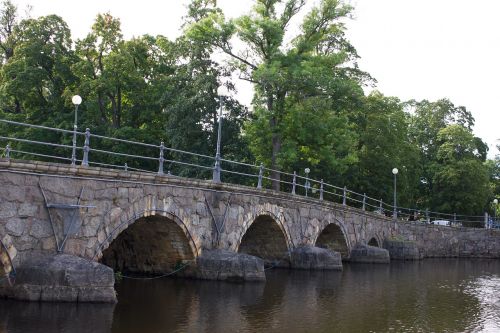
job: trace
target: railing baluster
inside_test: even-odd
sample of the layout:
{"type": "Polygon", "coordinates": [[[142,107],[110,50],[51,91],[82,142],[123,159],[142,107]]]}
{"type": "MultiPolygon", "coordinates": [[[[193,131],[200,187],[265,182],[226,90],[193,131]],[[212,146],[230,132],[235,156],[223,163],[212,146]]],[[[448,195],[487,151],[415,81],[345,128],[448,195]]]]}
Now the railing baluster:
{"type": "Polygon", "coordinates": [[[11,149],[9,144],[7,144],[5,150],[6,157],[9,161],[10,159],[10,151],[11,149]]]}
{"type": "Polygon", "coordinates": [[[160,147],[159,167],[158,172],[159,175],[163,175],[164,173],[163,169],[164,159],[164,150],[165,148],[164,143],[162,140],[160,147]]]}
{"type": "Polygon", "coordinates": [[[362,210],[365,211],[366,209],[366,193],[364,193],[363,196],[362,206],[362,210]]]}
{"type": "Polygon", "coordinates": [[[380,199],[380,205],[379,209],[381,214],[384,214],[383,209],[383,201],[384,200],[380,199]]]}
{"type": "Polygon", "coordinates": [[[126,162],[124,165],[124,171],[128,171],[128,165],[126,162]]]}
{"type": "Polygon", "coordinates": [[[294,171],[293,174],[292,190],[292,194],[295,195],[296,193],[296,171],[294,171]]]}
{"type": "Polygon", "coordinates": [[[344,186],[343,193],[343,204],[345,207],[346,203],[346,194],[347,190],[346,186],[344,186]]]}
{"type": "MultiPolygon", "coordinates": [[[[76,165],[76,151],[77,137],[77,133],[76,135],[77,130],[76,119],[75,122],[73,131],[72,150],[71,161],[71,165],[74,166],[76,165]]],[[[75,112],[75,118],[76,116],[76,110],[75,112]]]]}
{"type": "Polygon", "coordinates": [[[86,128],[85,135],[85,139],[83,151],[84,152],[82,161],[81,165],[84,166],[89,166],[88,158],[90,149],[90,129],[88,128],[86,128]]]}
{"type": "Polygon", "coordinates": [[[262,189],[262,181],[263,177],[264,167],[263,163],[260,164],[258,180],[257,189],[262,189]]]}

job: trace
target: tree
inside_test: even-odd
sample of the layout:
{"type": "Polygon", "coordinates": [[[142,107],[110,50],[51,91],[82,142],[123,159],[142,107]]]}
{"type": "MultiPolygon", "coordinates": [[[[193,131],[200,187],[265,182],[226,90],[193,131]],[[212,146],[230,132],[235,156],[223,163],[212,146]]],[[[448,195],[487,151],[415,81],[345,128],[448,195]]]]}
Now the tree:
{"type": "Polygon", "coordinates": [[[463,106],[455,106],[452,102],[447,99],[442,99],[435,102],[424,100],[418,102],[413,100],[407,102],[405,107],[409,111],[411,115],[409,131],[410,138],[413,146],[417,147],[420,152],[419,165],[420,174],[418,175],[421,180],[419,187],[418,185],[419,192],[417,201],[422,208],[427,208],[432,206],[432,197],[435,190],[433,182],[435,169],[432,167],[437,160],[438,140],[438,135],[439,131],[451,125],[457,124],[470,131],[474,125],[474,119],[471,113],[463,106]]]}
{"type": "MultiPolygon", "coordinates": [[[[305,4],[305,0],[290,0],[286,1],[274,0],[257,0],[252,12],[234,20],[226,21],[221,11],[214,8],[206,10],[216,2],[208,0],[192,1],[192,6],[198,14],[197,19],[188,29],[188,36],[196,41],[208,44],[229,56],[234,67],[240,71],[240,78],[254,83],[255,91],[254,105],[256,116],[261,116],[267,121],[270,132],[271,149],[268,155],[272,169],[277,170],[282,168],[280,156],[283,144],[283,122],[289,112],[287,98],[293,94],[339,100],[338,94],[344,98],[352,95],[352,82],[359,83],[367,77],[355,67],[356,51],[345,38],[342,20],[348,16],[352,8],[336,0],[323,0],[305,16],[299,34],[287,42],[285,36],[291,19],[299,13],[305,4]],[[237,52],[231,41],[234,36],[243,44],[243,52],[237,52]]],[[[279,190],[279,172],[272,172],[273,188],[279,190]]],[[[261,148],[261,156],[264,150],[267,146],[261,148]]],[[[359,89],[359,84],[354,84],[355,88],[359,89]]],[[[260,140],[250,136],[250,140],[260,140]]]]}
{"type": "Polygon", "coordinates": [[[431,166],[433,174],[432,208],[438,211],[450,213],[458,212],[470,215],[481,215],[490,196],[488,168],[484,163],[486,157],[483,153],[485,143],[473,136],[468,129],[460,125],[454,124],[440,130],[437,136],[437,159],[431,166]]]}
{"type": "MultiPolygon", "coordinates": [[[[66,87],[72,84],[75,78],[71,72],[70,68],[75,59],[74,55],[71,49],[71,42],[70,31],[66,23],[59,16],[51,15],[34,19],[27,19],[19,23],[15,30],[16,45],[13,54],[2,68],[2,91],[6,100],[14,98],[17,102],[15,111],[7,108],[3,110],[12,113],[23,113],[25,119],[29,118],[34,121],[49,124],[62,121],[66,118],[58,113],[64,108],[66,101],[66,87]]],[[[5,107],[10,104],[6,102],[5,107]]]]}
{"type": "Polygon", "coordinates": [[[409,141],[409,128],[410,116],[404,110],[404,103],[394,97],[387,97],[374,90],[365,100],[357,122],[357,130],[360,136],[359,145],[359,162],[356,166],[351,176],[353,179],[352,184],[360,193],[366,193],[375,198],[382,199],[386,202],[392,202],[393,194],[393,177],[391,170],[395,167],[399,168],[398,181],[398,205],[414,207],[416,199],[415,189],[418,185],[419,163],[419,149],[409,141]]]}
{"type": "Polygon", "coordinates": [[[114,18],[108,13],[106,14],[98,14],[92,27],[92,31],[82,40],[77,41],[76,46],[76,51],[81,60],[74,67],[74,71],[80,79],[80,86],[81,94],[85,96],[87,101],[96,103],[99,116],[99,122],[105,126],[109,123],[115,129],[120,127],[122,102],[121,97],[123,81],[123,75],[127,75],[128,72],[117,72],[120,60],[125,60],[124,66],[131,64],[122,57],[120,53],[123,42],[119,20],[114,18]]]}
{"type": "Polygon", "coordinates": [[[14,55],[14,49],[17,41],[14,32],[18,24],[18,19],[17,8],[11,1],[7,0],[2,2],[2,7],[0,10],[0,46],[2,57],[2,63],[8,62],[10,58],[14,55]]]}
{"type": "Polygon", "coordinates": [[[413,111],[411,127],[411,133],[414,142],[419,148],[427,159],[433,159],[436,155],[437,146],[435,145],[439,131],[448,126],[454,124],[460,125],[469,130],[472,130],[474,123],[474,119],[471,113],[463,106],[455,106],[452,102],[447,99],[442,99],[435,102],[431,102],[427,100],[423,100],[419,102],[412,100],[407,103],[407,107],[413,111]]]}
{"type": "MultiPolygon", "coordinates": [[[[158,83],[161,88],[161,104],[165,113],[165,129],[169,143],[177,149],[190,151],[214,157],[217,137],[216,132],[219,125],[218,113],[220,100],[217,91],[218,87],[224,85],[230,91],[234,91],[234,87],[229,80],[231,74],[226,67],[221,65],[212,59],[212,47],[205,43],[197,43],[184,34],[175,41],[162,43],[159,48],[173,60],[171,67],[172,71],[162,76],[158,83]]],[[[250,162],[251,158],[241,133],[242,124],[247,118],[247,109],[230,96],[224,96],[222,100],[224,115],[222,130],[222,145],[224,158],[250,162]]],[[[186,26],[198,21],[201,9],[194,8],[192,4],[189,8],[188,15],[185,19],[186,26]]],[[[212,167],[213,161],[192,156],[188,159],[193,163],[199,163],[212,167]]],[[[194,175],[195,171],[183,168],[179,171],[183,175],[194,175]]],[[[223,169],[231,169],[231,165],[226,163],[223,169]]],[[[204,172],[205,176],[209,174],[211,172],[204,172]]],[[[184,159],[189,158],[184,155],[184,159]]]]}

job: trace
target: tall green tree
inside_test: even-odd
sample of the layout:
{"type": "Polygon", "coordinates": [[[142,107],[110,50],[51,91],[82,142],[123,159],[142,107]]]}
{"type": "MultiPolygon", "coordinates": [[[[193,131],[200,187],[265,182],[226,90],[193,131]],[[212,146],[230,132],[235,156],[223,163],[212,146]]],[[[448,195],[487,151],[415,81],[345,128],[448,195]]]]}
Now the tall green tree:
{"type": "Polygon", "coordinates": [[[90,32],[84,39],[77,41],[76,46],[76,51],[81,60],[74,66],[74,70],[77,74],[80,80],[79,90],[88,102],[96,105],[101,124],[105,126],[110,125],[115,129],[120,127],[121,120],[122,100],[122,91],[124,83],[124,77],[129,73],[122,71],[131,64],[120,52],[123,45],[123,40],[121,32],[120,21],[108,14],[98,14],[90,32]]]}
{"type": "Polygon", "coordinates": [[[358,117],[357,128],[360,136],[358,149],[359,153],[359,162],[353,169],[352,184],[359,192],[363,192],[375,198],[382,199],[386,202],[392,203],[393,193],[393,178],[392,169],[396,167],[400,170],[397,176],[398,190],[398,206],[414,207],[416,199],[415,189],[418,185],[419,163],[419,149],[410,142],[409,131],[410,115],[404,111],[404,103],[394,97],[386,97],[376,90],[365,98],[363,108],[358,117]]]}
{"type": "MultiPolygon", "coordinates": [[[[17,37],[15,33],[19,22],[17,8],[11,1],[7,0],[7,1],[2,2],[0,10],[0,57],[2,66],[9,62],[14,54],[14,49],[17,43],[17,37]]],[[[21,106],[19,100],[15,97],[4,93],[0,90],[0,101],[2,104],[2,110],[6,112],[20,114],[21,112],[21,106]]],[[[13,79],[16,77],[7,77],[2,73],[3,77],[1,77],[2,82],[13,79]]]]}
{"type": "Polygon", "coordinates": [[[406,103],[406,109],[410,111],[411,117],[409,132],[411,140],[413,146],[417,147],[420,152],[420,173],[419,177],[421,180],[419,187],[419,193],[417,201],[422,208],[427,208],[432,206],[431,198],[435,190],[433,181],[435,169],[431,167],[437,161],[438,139],[438,132],[451,125],[457,124],[471,132],[474,125],[474,119],[471,113],[464,106],[455,106],[449,99],[442,99],[434,102],[426,100],[418,101],[412,100],[406,103]]]}
{"type": "Polygon", "coordinates": [[[2,90],[5,106],[9,105],[9,98],[16,101],[13,113],[22,113],[25,120],[33,122],[54,125],[68,120],[67,114],[63,112],[68,101],[65,90],[74,83],[75,77],[70,69],[76,59],[71,47],[71,33],[66,23],[59,16],[51,15],[34,19],[29,19],[21,21],[14,31],[16,42],[13,54],[2,67],[2,90]]]}
{"type": "Polygon", "coordinates": [[[2,63],[8,62],[10,58],[14,55],[14,48],[16,44],[16,37],[14,32],[18,24],[18,17],[17,8],[11,1],[7,0],[2,2],[0,13],[0,44],[2,63]]]}
{"type": "MultiPolygon", "coordinates": [[[[355,66],[356,52],[345,37],[342,20],[348,16],[352,8],[337,0],[323,0],[304,17],[298,34],[289,40],[284,36],[289,30],[289,23],[301,10],[305,4],[305,0],[257,0],[250,14],[227,21],[221,11],[210,7],[216,1],[198,0],[192,3],[194,8],[200,13],[199,18],[188,30],[188,36],[194,40],[211,45],[230,57],[235,69],[239,70],[241,79],[253,82],[256,91],[254,102],[255,115],[263,117],[268,123],[270,135],[271,148],[267,154],[268,145],[259,148],[257,142],[252,145],[260,150],[257,155],[265,156],[272,169],[278,170],[282,168],[280,157],[283,145],[283,122],[289,111],[287,99],[293,94],[330,99],[340,96],[349,98],[353,95],[352,86],[360,93],[359,84],[351,84],[361,82],[365,77],[355,66]],[[242,46],[243,51],[239,53],[232,42],[235,37],[242,46]]],[[[272,172],[273,188],[278,190],[280,176],[278,172],[272,172]]],[[[250,140],[261,140],[250,136],[250,140]]]]}
{"type": "Polygon", "coordinates": [[[455,123],[438,131],[436,159],[431,166],[433,170],[433,189],[431,198],[432,208],[438,211],[450,213],[458,212],[469,215],[482,215],[488,200],[491,196],[489,185],[489,170],[485,163],[484,143],[473,135],[468,129],[455,123]]]}

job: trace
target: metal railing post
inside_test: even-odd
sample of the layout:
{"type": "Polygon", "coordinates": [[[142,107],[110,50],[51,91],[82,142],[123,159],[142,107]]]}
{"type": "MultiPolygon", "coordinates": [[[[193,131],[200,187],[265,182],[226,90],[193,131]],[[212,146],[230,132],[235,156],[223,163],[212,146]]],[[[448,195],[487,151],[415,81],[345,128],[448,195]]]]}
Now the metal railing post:
{"type": "Polygon", "coordinates": [[[293,175],[292,190],[292,194],[295,195],[296,193],[296,171],[294,171],[293,175]]]}
{"type": "Polygon", "coordinates": [[[362,206],[362,210],[365,211],[366,209],[366,193],[364,193],[363,196],[362,206]]]}
{"type": "Polygon", "coordinates": [[[430,224],[430,220],[429,211],[430,210],[426,209],[426,216],[427,224],[430,224]]]}
{"type": "Polygon", "coordinates": [[[215,162],[213,172],[213,182],[218,183],[222,182],[221,181],[221,156],[220,152],[221,148],[221,139],[222,131],[221,133],[222,123],[222,107],[223,109],[222,102],[222,96],[223,95],[219,96],[219,107],[220,105],[219,112],[218,124],[217,139],[216,154],[215,158],[215,162]]]}
{"type": "Polygon", "coordinates": [[[10,153],[11,149],[9,144],[7,144],[5,149],[5,153],[6,159],[8,159],[9,161],[10,157],[10,153]]]}
{"type": "Polygon", "coordinates": [[[380,204],[379,209],[381,214],[384,214],[383,209],[383,201],[381,197],[380,202],[380,204]]]}
{"type": "Polygon", "coordinates": [[[84,166],[89,166],[88,157],[90,149],[90,129],[88,128],[86,128],[85,135],[85,140],[83,150],[83,157],[81,165],[84,166]]]}
{"type": "Polygon", "coordinates": [[[453,225],[456,226],[457,224],[457,220],[456,213],[454,213],[453,220],[453,225]]]}
{"type": "Polygon", "coordinates": [[[258,180],[257,189],[262,189],[262,183],[264,168],[263,163],[261,163],[259,169],[259,173],[258,180]]]}
{"type": "Polygon", "coordinates": [[[71,165],[74,166],[76,165],[76,140],[77,142],[76,134],[77,130],[76,119],[75,122],[73,132],[72,149],[71,161],[71,165]]]}
{"type": "Polygon", "coordinates": [[[321,179],[320,184],[320,196],[319,200],[321,200],[322,202],[323,198],[324,188],[324,184],[323,179],[321,179]]]}
{"type": "Polygon", "coordinates": [[[310,184],[308,176],[310,172],[310,170],[309,168],[305,168],[305,181],[304,185],[305,191],[305,197],[308,197],[308,191],[310,184]]]}
{"type": "Polygon", "coordinates": [[[163,175],[164,173],[163,169],[164,159],[164,150],[165,148],[164,143],[162,140],[160,147],[159,167],[158,172],[159,175],[163,175]]]}
{"type": "Polygon", "coordinates": [[[128,165],[126,162],[124,165],[124,171],[128,171],[128,165]]]}
{"type": "Polygon", "coordinates": [[[344,186],[343,193],[343,204],[345,207],[346,203],[346,200],[347,190],[346,186],[344,186]]]}

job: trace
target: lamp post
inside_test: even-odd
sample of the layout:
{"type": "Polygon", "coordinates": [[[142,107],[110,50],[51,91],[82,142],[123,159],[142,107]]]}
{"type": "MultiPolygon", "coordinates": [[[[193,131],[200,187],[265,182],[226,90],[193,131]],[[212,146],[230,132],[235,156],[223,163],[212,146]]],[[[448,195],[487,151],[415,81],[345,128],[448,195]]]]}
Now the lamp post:
{"type": "Polygon", "coordinates": [[[493,201],[494,207],[494,221],[496,227],[497,221],[497,210],[498,200],[496,197],[493,201]]]}
{"type": "Polygon", "coordinates": [[[82,98],[78,95],[74,95],[72,98],[72,102],[75,106],[75,115],[74,119],[73,136],[73,145],[72,150],[71,165],[74,166],[76,165],[76,140],[77,124],[77,120],[78,108],[82,101],[82,98]]]}
{"type": "Polygon", "coordinates": [[[222,99],[224,94],[226,90],[223,85],[222,85],[217,88],[217,93],[219,97],[219,113],[218,122],[217,143],[216,150],[215,163],[213,173],[213,182],[217,183],[221,183],[221,161],[220,151],[221,139],[222,119],[222,115],[223,103],[222,99]]]}
{"type": "Polygon", "coordinates": [[[304,170],[306,175],[305,188],[305,194],[306,198],[308,196],[308,192],[309,184],[308,176],[310,172],[310,169],[309,168],[305,168],[305,170],[304,170]]]}
{"type": "Polygon", "coordinates": [[[392,171],[392,172],[394,176],[394,199],[393,203],[394,207],[393,215],[394,219],[397,219],[397,181],[397,175],[399,170],[397,168],[393,168],[392,171]]]}

